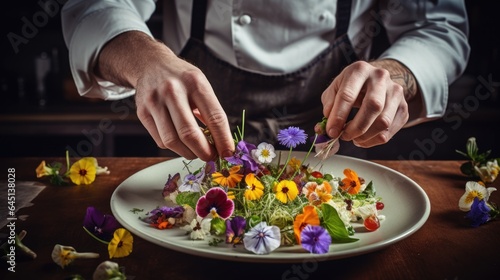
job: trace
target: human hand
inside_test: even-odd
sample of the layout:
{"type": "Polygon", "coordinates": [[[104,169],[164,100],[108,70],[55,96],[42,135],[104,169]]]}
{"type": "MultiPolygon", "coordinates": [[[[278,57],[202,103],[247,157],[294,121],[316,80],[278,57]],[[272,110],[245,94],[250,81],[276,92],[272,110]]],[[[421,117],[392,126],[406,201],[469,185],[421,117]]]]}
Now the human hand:
{"type": "Polygon", "coordinates": [[[210,84],[203,73],[198,68],[178,57],[162,43],[155,41],[146,35],[139,32],[129,32],[114,38],[102,51],[100,57],[99,73],[107,79],[126,86],[128,85],[136,89],[135,97],[137,109],[137,116],[159,147],[163,149],[170,149],[179,155],[189,159],[199,158],[205,161],[212,160],[218,155],[223,157],[230,156],[234,150],[234,144],[227,117],[210,84]],[[197,119],[206,125],[213,137],[214,146],[209,141],[197,123],[197,119]]]}
{"type": "Polygon", "coordinates": [[[406,67],[394,60],[383,60],[370,62],[358,61],[346,67],[334,80],[322,95],[323,113],[328,119],[326,127],[327,134],[332,138],[337,138],[343,129],[341,139],[345,141],[352,141],[356,146],[367,148],[386,143],[405,125],[409,117],[407,100],[413,98],[417,91],[415,79],[406,67]],[[360,108],[353,119],[346,123],[349,114],[353,108],[360,108]],[[399,75],[405,77],[400,79],[399,75]]]}
{"type": "Polygon", "coordinates": [[[204,74],[196,67],[173,55],[164,55],[164,62],[155,63],[145,70],[137,82],[136,95],[137,115],[160,148],[169,149],[189,159],[198,158],[207,161],[215,158],[217,154],[224,156],[230,156],[234,150],[234,144],[230,131],[227,117],[204,74]],[[197,123],[195,117],[205,124],[213,136],[216,152],[197,123]]]}

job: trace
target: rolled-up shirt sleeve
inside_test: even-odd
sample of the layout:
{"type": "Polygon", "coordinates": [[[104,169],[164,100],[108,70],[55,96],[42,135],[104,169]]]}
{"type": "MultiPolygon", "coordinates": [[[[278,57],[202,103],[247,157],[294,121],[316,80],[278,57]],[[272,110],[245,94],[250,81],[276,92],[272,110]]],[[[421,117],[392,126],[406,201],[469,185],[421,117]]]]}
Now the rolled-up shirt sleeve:
{"type": "Polygon", "coordinates": [[[400,1],[398,7],[395,1],[384,1],[383,5],[387,13],[383,18],[391,46],[379,58],[394,59],[405,65],[413,74],[417,80],[419,91],[419,96],[409,103],[411,115],[406,127],[430,120],[442,117],[445,113],[448,100],[448,86],[459,77],[465,69],[468,61],[470,50],[468,42],[468,23],[465,5],[462,1],[453,0],[443,1],[400,1]]]}
{"type": "Polygon", "coordinates": [[[111,82],[98,79],[94,74],[94,68],[100,51],[107,42],[116,36],[127,31],[140,31],[152,36],[146,22],[154,11],[155,7],[155,1],[151,0],[133,1],[103,0],[70,0],[64,5],[61,16],[63,36],[69,52],[69,60],[71,72],[76,86],[80,95],[88,97],[112,100],[124,98],[134,94],[136,90],[116,85],[111,82]]]}

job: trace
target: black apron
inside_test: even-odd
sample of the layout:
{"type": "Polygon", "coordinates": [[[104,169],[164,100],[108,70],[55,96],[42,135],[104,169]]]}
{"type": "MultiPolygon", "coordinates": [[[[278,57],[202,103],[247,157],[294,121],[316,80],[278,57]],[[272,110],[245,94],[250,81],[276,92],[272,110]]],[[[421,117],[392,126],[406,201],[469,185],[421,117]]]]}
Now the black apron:
{"type": "MultiPolygon", "coordinates": [[[[245,140],[256,145],[262,142],[272,143],[277,149],[281,148],[276,142],[276,136],[279,130],[290,126],[294,126],[304,129],[309,136],[314,136],[313,126],[323,117],[322,111],[321,94],[341,71],[346,66],[357,60],[353,47],[347,35],[350,20],[351,0],[339,0],[337,6],[337,22],[335,39],[330,46],[311,61],[300,69],[291,73],[266,75],[247,71],[236,67],[216,57],[204,43],[204,39],[207,1],[203,0],[194,0],[192,14],[190,38],[182,50],[179,56],[202,70],[212,87],[228,117],[232,131],[236,132],[236,126],[241,126],[241,115],[245,109],[245,140]]],[[[309,149],[310,145],[301,145],[303,150],[309,149]]],[[[300,146],[295,150],[301,150],[300,146]]]]}

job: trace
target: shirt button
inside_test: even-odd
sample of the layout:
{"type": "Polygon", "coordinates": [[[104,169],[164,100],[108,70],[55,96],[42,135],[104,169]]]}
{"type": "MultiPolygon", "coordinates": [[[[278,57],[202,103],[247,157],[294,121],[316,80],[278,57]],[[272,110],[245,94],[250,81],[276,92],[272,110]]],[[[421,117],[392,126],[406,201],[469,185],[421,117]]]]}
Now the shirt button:
{"type": "Polygon", "coordinates": [[[249,15],[245,14],[239,17],[239,23],[242,25],[247,25],[251,23],[252,19],[249,15]]]}

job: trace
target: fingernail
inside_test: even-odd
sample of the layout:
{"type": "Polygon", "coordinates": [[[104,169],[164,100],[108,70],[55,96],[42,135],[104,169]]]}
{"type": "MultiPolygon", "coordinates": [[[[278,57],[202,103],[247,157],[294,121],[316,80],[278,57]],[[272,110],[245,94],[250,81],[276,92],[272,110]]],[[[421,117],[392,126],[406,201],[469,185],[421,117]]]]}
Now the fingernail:
{"type": "Polygon", "coordinates": [[[336,129],[332,128],[328,130],[328,134],[330,138],[337,138],[339,134],[339,131],[336,129]]]}
{"type": "Polygon", "coordinates": [[[233,156],[233,152],[230,150],[226,150],[222,152],[221,156],[224,158],[233,156]]]}

